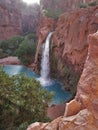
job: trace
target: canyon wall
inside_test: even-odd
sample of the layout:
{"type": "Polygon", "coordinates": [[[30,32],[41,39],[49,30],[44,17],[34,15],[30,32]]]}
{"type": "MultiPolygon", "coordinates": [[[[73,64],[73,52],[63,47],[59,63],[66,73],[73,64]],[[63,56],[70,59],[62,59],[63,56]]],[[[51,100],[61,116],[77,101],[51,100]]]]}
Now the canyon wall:
{"type": "MultiPolygon", "coordinates": [[[[77,88],[77,92],[75,97],[73,100],[66,104],[65,113],[63,117],[59,117],[51,122],[49,123],[40,123],[36,122],[36,123],[30,125],[27,130],[36,130],[34,129],[43,130],[93,130],[97,130],[98,128],[98,75],[98,25],[98,6],[90,8],[76,10],[73,12],[65,13],[60,17],[58,21],[51,22],[48,18],[43,18],[44,23],[46,19],[47,23],[44,25],[40,25],[39,36],[39,40],[43,42],[44,42],[45,38],[49,32],[50,31],[55,30],[51,40],[50,48],[51,58],[54,60],[51,62],[51,66],[53,66],[53,62],[56,58],[55,66],[56,70],[58,73],[58,75],[62,76],[62,74],[65,81],[66,79],[66,71],[70,71],[65,69],[66,63],[68,68],[67,69],[71,67],[75,72],[81,72],[82,74],[78,83],[77,88]],[[65,70],[65,76],[63,75],[64,71],[65,70]]],[[[51,21],[53,21],[53,19],[51,19],[51,21]]]]}
{"type": "Polygon", "coordinates": [[[17,35],[21,33],[21,16],[20,12],[16,9],[12,9],[8,7],[7,6],[7,9],[5,5],[0,3],[0,39],[7,39],[11,37],[12,36],[17,35]]]}
{"type": "Polygon", "coordinates": [[[22,34],[31,33],[35,33],[37,31],[39,22],[40,8],[38,4],[30,5],[29,6],[21,0],[16,0],[18,1],[12,0],[0,0],[0,40],[5,39],[7,39],[13,36],[22,34]]]}
{"type": "Polygon", "coordinates": [[[75,99],[68,103],[67,103],[65,111],[65,115],[56,119],[49,123],[35,123],[29,126],[27,130],[37,130],[35,129],[42,130],[80,130],[97,130],[98,128],[98,32],[89,35],[87,41],[89,48],[88,46],[88,51],[86,60],[82,74],[80,79],[78,85],[77,93],[75,99]]]}
{"type": "Polygon", "coordinates": [[[59,59],[63,59],[64,62],[68,62],[70,65],[70,62],[73,66],[74,64],[74,68],[77,72],[79,70],[80,72],[83,68],[83,64],[84,66],[85,59],[87,55],[88,48],[87,37],[88,35],[93,33],[97,31],[98,27],[98,6],[91,8],[81,9],[68,13],[64,13],[59,19],[56,26],[55,31],[53,35],[53,43],[52,43],[54,47],[53,46],[53,51],[54,55],[57,55],[62,58],[59,59]]]}
{"type": "Polygon", "coordinates": [[[49,32],[54,30],[50,45],[50,55],[51,71],[51,76],[57,78],[64,83],[64,87],[67,89],[71,90],[73,94],[75,94],[76,88],[78,81],[83,69],[86,57],[87,57],[88,49],[88,44],[87,39],[88,35],[96,32],[98,28],[98,6],[95,7],[91,7],[84,9],[78,9],[74,11],[63,13],[65,14],[62,14],[58,20],[59,21],[56,21],[52,18],[43,17],[40,24],[39,34],[38,32],[39,37],[37,53],[36,58],[35,58],[37,63],[38,53],[40,53],[40,48],[42,42],[43,44],[46,37],[49,32]]]}
{"type": "Polygon", "coordinates": [[[45,0],[41,0],[41,4],[40,6],[37,4],[27,6],[25,2],[24,4],[22,0],[16,0],[18,1],[12,0],[0,0],[0,20],[0,39],[7,39],[11,37],[12,36],[21,34],[25,34],[30,32],[33,33],[37,32],[39,26],[40,16],[41,10],[43,13],[43,10],[48,10],[47,14],[45,15],[49,15],[51,16],[53,12],[54,17],[58,18],[57,17],[64,12],[72,10],[79,8],[79,4],[84,3],[90,2],[95,0],[67,0],[65,3],[65,0],[60,0],[62,1],[56,0],[48,0],[50,1],[45,0]]]}
{"type": "Polygon", "coordinates": [[[20,4],[20,10],[21,14],[22,18],[21,16],[22,22],[22,32],[25,33],[31,32],[32,33],[36,33],[39,25],[40,13],[40,6],[38,4],[28,5],[27,5],[23,3],[20,4]]]}

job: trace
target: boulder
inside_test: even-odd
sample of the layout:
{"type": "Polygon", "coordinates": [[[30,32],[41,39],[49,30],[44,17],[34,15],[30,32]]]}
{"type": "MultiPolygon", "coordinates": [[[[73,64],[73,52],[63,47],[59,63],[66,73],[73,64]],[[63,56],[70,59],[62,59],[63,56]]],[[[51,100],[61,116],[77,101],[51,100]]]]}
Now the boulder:
{"type": "Polygon", "coordinates": [[[64,116],[67,116],[65,117],[70,116],[77,114],[81,109],[81,104],[74,99],[68,103],[66,103],[66,107],[64,116]]]}

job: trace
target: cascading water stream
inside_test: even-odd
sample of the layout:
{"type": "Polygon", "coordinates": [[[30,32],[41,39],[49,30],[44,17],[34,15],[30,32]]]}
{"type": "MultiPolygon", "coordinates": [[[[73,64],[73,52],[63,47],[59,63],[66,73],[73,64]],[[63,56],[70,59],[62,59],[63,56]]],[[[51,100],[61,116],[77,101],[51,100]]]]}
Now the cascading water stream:
{"type": "Polygon", "coordinates": [[[46,39],[46,41],[44,45],[43,50],[41,64],[41,78],[40,76],[39,80],[42,86],[46,86],[51,84],[50,73],[50,69],[49,56],[49,42],[51,37],[53,33],[52,31],[51,33],[49,33],[46,39]]]}

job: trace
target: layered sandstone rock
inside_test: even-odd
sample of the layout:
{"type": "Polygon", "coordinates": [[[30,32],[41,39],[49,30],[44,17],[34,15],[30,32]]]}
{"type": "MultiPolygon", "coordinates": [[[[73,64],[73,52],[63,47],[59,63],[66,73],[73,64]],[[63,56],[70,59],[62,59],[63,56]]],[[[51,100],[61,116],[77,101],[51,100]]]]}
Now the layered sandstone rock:
{"type": "MultiPolygon", "coordinates": [[[[98,31],[97,33],[90,35],[89,34],[88,41],[89,45],[87,58],[85,64],[83,72],[79,81],[78,86],[77,93],[75,99],[77,103],[71,102],[72,105],[71,106],[73,106],[73,111],[76,107],[78,102],[81,105],[77,105],[82,107],[79,108],[81,108],[78,114],[74,113],[68,114],[72,116],[66,117],[60,117],[51,122],[52,123],[44,124],[40,123],[40,125],[35,123],[36,124],[32,124],[32,127],[29,127],[28,130],[35,130],[36,128],[39,130],[75,130],[97,130],[98,128],[98,31]]],[[[70,109],[69,105],[66,109],[70,109]]],[[[68,104],[70,105],[70,103],[68,104]]]]}

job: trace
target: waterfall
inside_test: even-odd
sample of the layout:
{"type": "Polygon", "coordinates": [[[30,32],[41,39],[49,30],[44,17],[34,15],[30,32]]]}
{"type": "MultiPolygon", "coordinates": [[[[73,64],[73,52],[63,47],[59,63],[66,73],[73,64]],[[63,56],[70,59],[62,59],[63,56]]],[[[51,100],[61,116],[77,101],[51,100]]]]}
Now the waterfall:
{"type": "Polygon", "coordinates": [[[46,39],[45,43],[43,47],[42,57],[41,64],[41,78],[40,76],[39,80],[42,86],[46,86],[51,84],[50,73],[50,69],[49,56],[49,42],[51,37],[53,33],[52,31],[51,33],[49,33],[46,39]]]}

